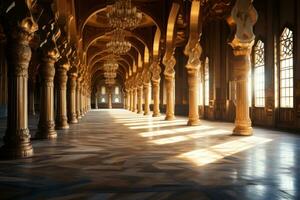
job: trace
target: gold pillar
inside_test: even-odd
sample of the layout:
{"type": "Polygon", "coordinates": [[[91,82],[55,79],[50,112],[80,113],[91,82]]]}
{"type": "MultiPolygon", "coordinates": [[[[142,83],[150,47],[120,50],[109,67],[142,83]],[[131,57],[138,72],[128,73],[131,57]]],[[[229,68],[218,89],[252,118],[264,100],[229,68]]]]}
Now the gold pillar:
{"type": "Polygon", "coordinates": [[[76,95],[76,111],[78,121],[80,119],[82,119],[81,112],[81,76],[82,75],[78,74],[77,82],[76,95]]]}
{"type": "Polygon", "coordinates": [[[138,105],[138,109],[137,113],[139,114],[142,114],[143,112],[143,104],[142,106],[143,100],[142,102],[143,96],[143,86],[138,86],[137,90],[138,96],[138,103],[137,107],[138,105]]]}
{"type": "Polygon", "coordinates": [[[83,103],[84,88],[84,82],[82,79],[81,83],[80,94],[80,113],[81,117],[84,117],[83,105],[84,101],[83,103]]]}
{"type": "Polygon", "coordinates": [[[201,65],[200,58],[202,51],[202,50],[197,38],[193,40],[191,37],[185,49],[185,53],[189,58],[186,66],[188,74],[189,97],[189,119],[187,125],[191,126],[195,126],[200,124],[198,105],[198,90],[199,84],[198,86],[199,76],[199,70],[201,65]]]}
{"type": "Polygon", "coordinates": [[[165,77],[166,93],[167,100],[166,111],[166,116],[165,120],[173,120],[175,119],[174,110],[175,105],[175,101],[174,97],[175,97],[174,91],[175,87],[174,85],[175,79],[175,74],[174,67],[176,63],[176,60],[174,56],[172,55],[168,57],[166,56],[164,57],[163,64],[165,65],[165,69],[164,73],[165,77]]]}
{"type": "Polygon", "coordinates": [[[126,89],[127,98],[126,99],[126,103],[127,101],[126,105],[126,109],[129,110],[130,110],[130,90],[128,89],[126,89]]]}
{"type": "Polygon", "coordinates": [[[133,93],[133,89],[131,87],[130,92],[130,111],[133,111],[134,109],[134,102],[133,101],[134,97],[133,93]]]}
{"type": "Polygon", "coordinates": [[[95,98],[95,109],[98,109],[98,93],[96,91],[95,98]]]}
{"type": "Polygon", "coordinates": [[[111,109],[112,109],[112,92],[111,91],[112,89],[109,90],[108,99],[108,108],[111,109]]]}
{"type": "MultiPolygon", "coordinates": [[[[7,128],[3,140],[4,144],[0,150],[0,157],[6,159],[23,158],[33,156],[33,149],[30,140],[30,135],[28,127],[28,112],[27,108],[28,88],[28,69],[31,56],[31,50],[29,43],[33,36],[33,34],[37,29],[37,24],[33,21],[32,17],[26,16],[22,16],[23,13],[10,13],[7,20],[11,20],[10,22],[4,25],[7,38],[7,43],[6,52],[8,68],[8,105],[7,128]],[[18,18],[13,18],[13,15],[18,15],[18,18]]],[[[19,2],[17,2],[15,7],[20,7],[19,2]]]]}
{"type": "Polygon", "coordinates": [[[149,103],[150,99],[150,83],[144,83],[143,86],[144,102],[144,115],[149,115],[150,113],[150,101],[149,103]]]}
{"type": "Polygon", "coordinates": [[[231,13],[231,20],[228,22],[235,32],[234,37],[230,43],[233,49],[234,58],[233,59],[233,75],[236,82],[236,112],[235,127],[233,131],[233,135],[238,135],[245,136],[252,135],[252,131],[251,120],[249,114],[248,89],[247,85],[248,79],[248,75],[251,65],[250,54],[251,56],[252,47],[255,39],[255,35],[253,33],[253,27],[257,20],[257,13],[255,9],[252,4],[252,0],[237,0],[235,5],[231,13]]]}
{"type": "Polygon", "coordinates": [[[38,132],[36,133],[36,137],[42,139],[53,139],[57,137],[57,134],[55,130],[54,113],[54,82],[53,82],[55,74],[55,64],[59,55],[59,53],[55,43],[52,39],[48,39],[46,44],[42,48],[41,63],[39,68],[41,77],[41,88],[40,115],[38,128],[38,132]]]}
{"type": "Polygon", "coordinates": [[[133,89],[133,108],[132,112],[137,112],[137,89],[135,86],[133,89]]]}
{"type": "Polygon", "coordinates": [[[76,96],[77,78],[77,74],[73,69],[76,69],[74,68],[69,72],[69,108],[68,112],[69,110],[68,116],[70,125],[71,124],[76,124],[78,123],[76,109],[76,96]]]}
{"type": "Polygon", "coordinates": [[[35,114],[35,88],[36,80],[34,77],[30,79],[29,82],[29,91],[28,89],[29,93],[29,115],[35,116],[36,112],[35,114]]]}
{"type": "Polygon", "coordinates": [[[70,64],[67,58],[63,58],[58,62],[58,66],[56,74],[57,80],[56,78],[57,84],[57,100],[58,100],[57,104],[56,123],[56,129],[68,129],[69,127],[67,115],[67,83],[68,77],[67,73],[69,69],[70,64]]]}
{"type": "Polygon", "coordinates": [[[159,117],[160,115],[160,79],[161,69],[159,65],[159,61],[153,61],[152,66],[151,64],[152,77],[152,81],[153,99],[154,102],[153,107],[153,117],[159,117]]]}

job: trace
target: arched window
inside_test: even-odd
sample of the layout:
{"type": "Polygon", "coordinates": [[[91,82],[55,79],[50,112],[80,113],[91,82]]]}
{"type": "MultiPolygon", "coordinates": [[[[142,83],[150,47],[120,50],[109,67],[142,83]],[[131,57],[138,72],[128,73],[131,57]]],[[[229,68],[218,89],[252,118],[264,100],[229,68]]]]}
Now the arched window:
{"type": "Polygon", "coordinates": [[[101,88],[101,94],[104,95],[106,94],[106,89],[103,85],[101,88]]]}
{"type": "Polygon", "coordinates": [[[115,103],[120,103],[120,101],[118,97],[117,96],[114,100],[115,103]]]}
{"type": "Polygon", "coordinates": [[[209,58],[207,57],[205,61],[204,70],[204,102],[205,106],[209,106],[209,58]]]}
{"type": "Polygon", "coordinates": [[[119,87],[117,85],[115,88],[115,94],[118,95],[119,93],[119,87]]]}
{"type": "Polygon", "coordinates": [[[280,38],[280,77],[279,81],[280,93],[280,107],[283,108],[293,108],[294,106],[294,96],[293,85],[294,87],[293,78],[293,46],[293,33],[290,29],[286,28],[285,28],[280,38]]]}
{"type": "Polygon", "coordinates": [[[265,105],[265,60],[264,55],[265,57],[264,50],[264,44],[263,42],[259,40],[254,48],[254,103],[255,107],[264,107],[265,105]]]}
{"type": "Polygon", "coordinates": [[[103,98],[105,97],[101,98],[101,103],[105,103],[105,98],[103,98]]]}

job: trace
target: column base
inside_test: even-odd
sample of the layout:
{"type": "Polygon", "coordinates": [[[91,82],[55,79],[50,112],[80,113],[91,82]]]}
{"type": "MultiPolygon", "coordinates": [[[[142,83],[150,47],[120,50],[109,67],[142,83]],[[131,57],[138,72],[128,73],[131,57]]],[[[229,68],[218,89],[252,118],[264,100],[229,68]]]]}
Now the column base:
{"type": "Polygon", "coordinates": [[[56,126],[56,130],[65,130],[70,128],[68,124],[64,124],[66,125],[60,125],[62,126],[58,125],[60,126],[56,126]]]}
{"type": "Polygon", "coordinates": [[[201,124],[199,119],[191,119],[193,120],[189,119],[187,125],[190,126],[197,126],[201,125],[201,124]]]}
{"type": "Polygon", "coordinates": [[[138,111],[137,114],[143,114],[143,112],[142,111],[138,111]]]}
{"type": "Polygon", "coordinates": [[[176,119],[177,118],[173,115],[171,116],[166,116],[165,119],[167,121],[171,121],[176,119]]]}
{"type": "Polygon", "coordinates": [[[144,112],[144,116],[150,115],[150,112],[144,112]]]}
{"type": "Polygon", "coordinates": [[[82,117],[83,116],[79,115],[77,117],[78,121],[80,119],[82,119],[82,117]]]}
{"type": "Polygon", "coordinates": [[[71,124],[77,124],[78,122],[78,120],[76,119],[72,119],[72,120],[68,122],[71,124]]]}
{"type": "Polygon", "coordinates": [[[4,143],[5,143],[0,149],[0,159],[3,160],[15,159],[24,158],[28,158],[33,156],[33,149],[32,145],[30,141],[29,131],[28,129],[24,129],[19,131],[20,133],[14,137],[8,136],[4,136],[4,143]],[[25,136],[24,137],[22,132],[24,132],[25,136]],[[16,140],[16,139],[21,139],[17,141],[16,140]]]}
{"type": "Polygon", "coordinates": [[[159,113],[153,113],[152,117],[160,117],[162,115],[159,113]]]}
{"type": "Polygon", "coordinates": [[[233,133],[232,135],[237,136],[249,136],[253,135],[253,131],[252,127],[244,127],[238,126],[234,128],[233,133]]]}
{"type": "Polygon", "coordinates": [[[57,137],[57,132],[54,130],[46,130],[44,131],[38,131],[36,134],[35,138],[38,139],[56,139],[57,137]]]}

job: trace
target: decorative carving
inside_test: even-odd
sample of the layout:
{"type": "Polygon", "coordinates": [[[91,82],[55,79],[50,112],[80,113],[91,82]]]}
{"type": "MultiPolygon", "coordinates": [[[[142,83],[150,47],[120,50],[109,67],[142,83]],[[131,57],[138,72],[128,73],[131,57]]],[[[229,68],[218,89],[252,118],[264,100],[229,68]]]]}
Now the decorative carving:
{"type": "Polygon", "coordinates": [[[161,78],[160,76],[161,72],[161,68],[159,64],[159,61],[158,60],[154,60],[151,65],[150,68],[150,69],[152,73],[152,81],[155,82],[159,82],[161,78]]]}
{"type": "Polygon", "coordinates": [[[250,55],[255,38],[255,36],[253,32],[253,27],[255,24],[257,20],[258,16],[256,11],[252,3],[253,0],[237,0],[234,7],[233,8],[231,13],[231,17],[228,20],[229,25],[232,27],[235,32],[233,40],[229,43],[232,47],[234,50],[234,55],[238,56],[239,55],[250,55]]]}
{"type": "Polygon", "coordinates": [[[165,69],[164,74],[166,79],[174,79],[175,77],[175,72],[174,67],[176,63],[176,60],[173,54],[171,56],[167,56],[167,54],[166,54],[163,59],[163,64],[165,65],[165,69]]]}
{"type": "Polygon", "coordinates": [[[189,73],[197,73],[200,68],[201,64],[200,57],[202,53],[202,49],[199,42],[197,40],[193,42],[190,39],[189,41],[185,48],[185,52],[184,53],[188,56],[188,60],[186,66],[187,69],[189,73]]]}

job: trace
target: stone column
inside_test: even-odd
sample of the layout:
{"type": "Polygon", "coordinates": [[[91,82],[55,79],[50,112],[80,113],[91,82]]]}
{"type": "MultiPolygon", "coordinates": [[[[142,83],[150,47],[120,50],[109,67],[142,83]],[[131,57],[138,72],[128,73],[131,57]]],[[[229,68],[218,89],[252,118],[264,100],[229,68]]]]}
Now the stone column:
{"type": "Polygon", "coordinates": [[[154,102],[153,109],[153,117],[159,117],[160,115],[160,80],[161,79],[160,77],[161,69],[159,65],[159,61],[154,61],[151,66],[152,76],[152,82],[153,98],[154,102]]]}
{"type": "Polygon", "coordinates": [[[150,99],[150,83],[144,83],[143,87],[144,101],[144,115],[149,115],[150,113],[150,101],[149,103],[150,99]]]}
{"type": "Polygon", "coordinates": [[[76,109],[76,96],[77,78],[77,74],[75,68],[73,68],[69,73],[69,94],[69,111],[68,116],[70,125],[71,124],[76,124],[78,123],[76,109]]]}
{"type": "Polygon", "coordinates": [[[95,96],[95,109],[98,109],[98,93],[96,93],[95,96]]]}
{"type": "Polygon", "coordinates": [[[112,109],[112,97],[111,88],[108,95],[108,108],[111,109],[112,109]]]}
{"type": "Polygon", "coordinates": [[[138,86],[137,90],[138,106],[137,104],[138,108],[137,113],[140,114],[144,113],[143,112],[143,104],[142,106],[143,100],[142,102],[143,98],[143,86],[138,86]]]}
{"type": "MultiPolygon", "coordinates": [[[[6,52],[8,68],[8,105],[7,128],[3,140],[4,144],[0,150],[0,157],[3,159],[9,159],[29,157],[33,155],[33,149],[30,140],[30,135],[28,127],[28,112],[27,108],[28,88],[28,69],[31,56],[31,50],[29,43],[33,36],[33,34],[37,29],[37,25],[31,17],[21,15],[24,13],[8,13],[8,18],[4,21],[8,24],[4,24],[5,31],[7,38],[6,52]],[[18,18],[13,18],[14,15],[18,15],[18,18]]],[[[17,2],[15,7],[19,7],[18,2],[17,2]]]]}
{"type": "Polygon", "coordinates": [[[126,109],[129,110],[130,110],[130,90],[126,89],[126,97],[127,95],[126,100],[126,109]]]}
{"type": "Polygon", "coordinates": [[[233,49],[234,58],[233,59],[233,75],[236,82],[236,112],[235,127],[233,131],[233,135],[238,135],[245,136],[252,135],[252,131],[251,122],[249,114],[248,89],[247,85],[248,79],[248,75],[251,65],[251,61],[250,57],[255,37],[253,33],[253,27],[257,20],[257,13],[255,9],[252,4],[252,0],[237,0],[235,5],[231,13],[232,20],[228,22],[235,32],[234,38],[230,43],[233,49]]]}
{"type": "Polygon", "coordinates": [[[69,69],[70,64],[67,58],[62,58],[58,63],[57,71],[56,75],[57,79],[56,78],[57,84],[57,100],[58,100],[57,104],[56,123],[56,129],[68,129],[69,127],[67,115],[67,83],[68,77],[67,73],[69,69]]]}
{"type": "Polygon", "coordinates": [[[83,97],[84,95],[84,84],[83,79],[81,83],[80,94],[80,114],[83,118],[84,116],[84,111],[83,107],[84,101],[83,97]]]}
{"type": "Polygon", "coordinates": [[[165,120],[173,120],[175,119],[174,110],[175,105],[175,101],[174,96],[175,98],[174,90],[175,74],[174,67],[176,63],[176,60],[174,56],[172,55],[170,56],[165,56],[163,62],[163,63],[165,66],[164,76],[165,75],[166,94],[167,92],[166,97],[167,102],[166,109],[166,116],[165,120]]]}
{"type": "Polygon", "coordinates": [[[80,119],[82,119],[81,112],[81,76],[79,73],[77,80],[76,96],[76,111],[78,121],[80,119]]]}
{"type": "Polygon", "coordinates": [[[188,74],[189,97],[189,119],[187,125],[191,126],[195,126],[200,124],[198,105],[198,91],[199,71],[201,64],[200,58],[202,50],[197,37],[194,41],[190,38],[185,50],[185,54],[189,57],[188,62],[186,66],[188,74]]]}
{"type": "Polygon", "coordinates": [[[133,93],[133,89],[131,87],[130,92],[130,111],[133,111],[134,109],[134,102],[133,101],[134,97],[133,93]]]}
{"type": "Polygon", "coordinates": [[[53,82],[55,74],[55,64],[59,55],[59,53],[55,43],[52,39],[48,39],[46,44],[42,46],[41,60],[40,69],[39,67],[41,78],[41,88],[40,115],[38,128],[38,132],[36,133],[36,137],[40,139],[53,139],[57,137],[57,134],[55,130],[54,113],[54,82],[53,82]]]}
{"type": "Polygon", "coordinates": [[[128,108],[128,104],[126,103],[128,103],[127,99],[128,101],[128,95],[127,91],[125,91],[124,98],[124,109],[127,109],[128,108]]]}
{"type": "Polygon", "coordinates": [[[133,89],[133,108],[132,112],[137,112],[137,89],[135,86],[133,89]]]}
{"type": "Polygon", "coordinates": [[[35,88],[36,80],[37,79],[33,78],[29,80],[29,91],[28,89],[29,93],[29,115],[35,116],[36,112],[35,114],[35,88]]]}

